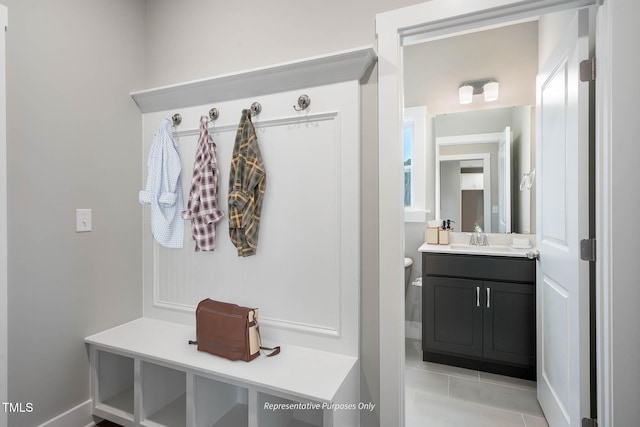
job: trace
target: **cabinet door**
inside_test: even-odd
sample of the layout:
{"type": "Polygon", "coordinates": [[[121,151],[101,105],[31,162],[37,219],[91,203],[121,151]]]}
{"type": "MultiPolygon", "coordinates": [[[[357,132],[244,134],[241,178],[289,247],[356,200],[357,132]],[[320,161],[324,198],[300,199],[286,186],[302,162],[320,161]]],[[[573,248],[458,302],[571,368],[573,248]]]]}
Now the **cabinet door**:
{"type": "Polygon", "coordinates": [[[423,295],[423,350],[428,351],[446,352],[462,355],[482,357],[482,282],[474,280],[426,276],[426,291],[423,295]]]}
{"type": "Polygon", "coordinates": [[[484,358],[529,366],[535,366],[536,348],[535,312],[536,302],[534,284],[523,284],[500,282],[484,282],[484,358]]]}

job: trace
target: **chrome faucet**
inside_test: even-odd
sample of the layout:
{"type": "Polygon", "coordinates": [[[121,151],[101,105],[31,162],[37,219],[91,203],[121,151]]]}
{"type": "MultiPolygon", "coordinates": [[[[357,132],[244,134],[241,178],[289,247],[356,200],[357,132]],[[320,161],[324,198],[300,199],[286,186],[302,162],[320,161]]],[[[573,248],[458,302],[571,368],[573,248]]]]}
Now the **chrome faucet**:
{"type": "Polygon", "coordinates": [[[476,246],[489,246],[488,240],[486,235],[478,224],[474,224],[474,233],[472,233],[470,240],[469,245],[476,246]]]}

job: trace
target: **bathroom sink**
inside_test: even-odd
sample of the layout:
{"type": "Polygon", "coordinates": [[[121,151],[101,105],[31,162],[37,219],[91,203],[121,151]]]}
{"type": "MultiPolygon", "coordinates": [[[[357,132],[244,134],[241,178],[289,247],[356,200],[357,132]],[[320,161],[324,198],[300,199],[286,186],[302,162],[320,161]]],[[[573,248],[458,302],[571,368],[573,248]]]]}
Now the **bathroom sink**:
{"type": "Polygon", "coordinates": [[[449,249],[455,250],[462,251],[470,253],[476,252],[507,253],[513,253],[515,252],[511,247],[507,246],[494,245],[490,246],[477,246],[465,244],[451,244],[449,249]]]}
{"type": "MultiPolygon", "coordinates": [[[[534,244],[525,246],[520,240],[516,242],[517,238],[512,236],[507,236],[491,235],[489,239],[490,245],[482,246],[470,245],[470,235],[467,233],[452,233],[450,244],[443,245],[425,243],[419,247],[419,252],[424,253],[428,252],[433,253],[442,253],[500,257],[533,258],[537,258],[537,251],[534,244]],[[513,242],[520,244],[517,247],[513,242]]],[[[533,243],[527,238],[527,243],[533,243]]]]}

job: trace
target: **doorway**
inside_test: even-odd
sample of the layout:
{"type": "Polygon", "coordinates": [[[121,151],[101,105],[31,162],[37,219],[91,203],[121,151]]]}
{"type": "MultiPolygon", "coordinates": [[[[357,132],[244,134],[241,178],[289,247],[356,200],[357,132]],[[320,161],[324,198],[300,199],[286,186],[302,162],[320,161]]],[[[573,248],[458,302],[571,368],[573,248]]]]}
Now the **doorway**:
{"type": "Polygon", "coordinates": [[[554,2],[553,7],[543,6],[538,1],[517,2],[508,0],[485,2],[479,6],[476,1],[452,6],[437,0],[402,9],[378,16],[377,26],[379,55],[379,110],[380,126],[379,130],[380,146],[379,158],[386,162],[380,167],[380,273],[380,318],[381,364],[381,401],[386,402],[386,408],[381,408],[381,425],[395,425],[404,420],[404,382],[402,369],[404,364],[403,298],[397,291],[396,283],[400,283],[402,274],[400,259],[403,247],[402,212],[399,207],[389,206],[387,201],[397,199],[402,190],[400,178],[402,164],[398,130],[400,126],[398,110],[401,106],[402,80],[397,74],[402,68],[400,52],[403,44],[418,39],[442,37],[455,33],[468,32],[489,25],[497,25],[554,11],[586,5],[590,2],[554,2]],[[397,258],[397,262],[388,262],[397,258]]]}

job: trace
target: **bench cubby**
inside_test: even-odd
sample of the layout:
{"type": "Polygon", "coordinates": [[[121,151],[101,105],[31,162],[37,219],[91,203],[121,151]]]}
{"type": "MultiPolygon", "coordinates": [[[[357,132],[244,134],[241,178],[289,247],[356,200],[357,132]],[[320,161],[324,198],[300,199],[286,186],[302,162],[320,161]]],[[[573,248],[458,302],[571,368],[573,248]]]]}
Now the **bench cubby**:
{"type": "Polygon", "coordinates": [[[195,375],[193,380],[194,384],[195,427],[248,427],[248,389],[243,387],[195,375]]]}
{"type": "Polygon", "coordinates": [[[141,401],[141,420],[143,425],[151,427],[186,427],[186,372],[144,361],[141,364],[141,384],[142,388],[141,401]]]}
{"type": "Polygon", "coordinates": [[[117,415],[130,421],[134,421],[134,359],[130,357],[104,351],[96,351],[95,362],[97,373],[96,378],[100,380],[96,384],[95,396],[96,406],[106,411],[110,411],[117,415]]]}

